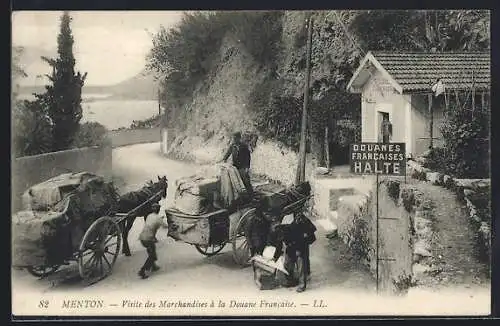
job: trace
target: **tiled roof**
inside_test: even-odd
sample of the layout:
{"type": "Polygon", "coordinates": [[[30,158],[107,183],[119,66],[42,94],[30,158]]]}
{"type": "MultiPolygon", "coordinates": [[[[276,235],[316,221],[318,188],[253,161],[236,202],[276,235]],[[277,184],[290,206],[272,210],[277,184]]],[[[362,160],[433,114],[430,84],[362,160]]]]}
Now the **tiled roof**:
{"type": "Polygon", "coordinates": [[[374,57],[391,76],[402,88],[406,92],[425,90],[427,91],[435,82],[439,77],[443,81],[447,89],[463,89],[470,88],[473,82],[476,89],[490,89],[490,53],[486,52],[477,52],[421,53],[395,52],[371,52],[374,57]]]}

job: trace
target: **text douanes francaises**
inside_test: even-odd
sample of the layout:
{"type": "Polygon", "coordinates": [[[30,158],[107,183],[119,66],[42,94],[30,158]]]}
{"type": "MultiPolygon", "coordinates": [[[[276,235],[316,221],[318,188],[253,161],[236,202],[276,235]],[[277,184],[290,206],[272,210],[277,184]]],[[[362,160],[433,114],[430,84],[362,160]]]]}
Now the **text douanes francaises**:
{"type": "Polygon", "coordinates": [[[252,301],[242,301],[230,300],[229,303],[229,308],[285,308],[291,308],[295,307],[295,306],[294,302],[288,301],[289,300],[277,301],[272,301],[260,300],[260,302],[252,301]]]}

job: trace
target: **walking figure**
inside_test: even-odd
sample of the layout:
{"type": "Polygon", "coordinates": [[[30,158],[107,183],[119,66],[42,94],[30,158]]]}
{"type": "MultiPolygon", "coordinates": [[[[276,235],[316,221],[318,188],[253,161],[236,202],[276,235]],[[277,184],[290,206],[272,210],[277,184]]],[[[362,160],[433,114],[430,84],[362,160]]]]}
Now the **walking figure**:
{"type": "Polygon", "coordinates": [[[139,236],[139,239],[141,243],[146,249],[148,256],[144,264],[138,273],[138,274],[143,280],[149,276],[145,273],[149,271],[153,272],[159,270],[160,267],[156,264],[157,259],[156,248],[156,244],[158,241],[156,237],[156,233],[160,227],[167,227],[163,220],[159,215],[160,209],[160,205],[157,203],[153,203],[151,206],[151,212],[146,218],[143,229],[139,236]]]}

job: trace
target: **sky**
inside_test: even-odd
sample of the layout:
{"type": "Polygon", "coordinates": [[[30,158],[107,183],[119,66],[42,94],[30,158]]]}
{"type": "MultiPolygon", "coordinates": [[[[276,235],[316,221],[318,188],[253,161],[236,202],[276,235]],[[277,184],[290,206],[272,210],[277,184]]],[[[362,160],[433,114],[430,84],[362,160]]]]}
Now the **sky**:
{"type": "MultiPolygon", "coordinates": [[[[145,57],[152,45],[151,34],[156,32],[162,24],[166,28],[173,27],[182,18],[182,12],[176,11],[76,11],[70,13],[73,19],[71,25],[75,43],[73,48],[76,61],[76,69],[82,72],[88,72],[86,85],[111,85],[122,81],[134,76],[143,70],[146,62],[145,57]]],[[[47,52],[56,53],[59,24],[62,12],[52,11],[21,11],[12,13],[12,44],[16,46],[35,47],[47,52]]],[[[24,67],[29,76],[21,84],[36,84],[36,75],[50,72],[47,64],[40,60],[35,60],[28,67],[24,67]]]]}

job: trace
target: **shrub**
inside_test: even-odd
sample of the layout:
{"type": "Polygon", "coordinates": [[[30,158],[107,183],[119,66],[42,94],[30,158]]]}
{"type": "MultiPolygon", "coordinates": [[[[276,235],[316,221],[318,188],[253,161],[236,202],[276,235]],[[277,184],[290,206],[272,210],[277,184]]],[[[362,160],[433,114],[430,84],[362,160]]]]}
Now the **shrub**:
{"type": "Polygon", "coordinates": [[[424,162],[423,166],[433,171],[441,172],[444,173],[448,173],[447,168],[448,160],[447,153],[445,148],[437,147],[432,149],[431,149],[426,158],[424,162]]]}
{"type": "Polygon", "coordinates": [[[73,144],[73,148],[89,147],[94,146],[103,146],[109,144],[109,140],[107,137],[107,129],[102,125],[96,122],[87,122],[80,125],[79,129],[76,134],[73,144]]]}
{"type": "Polygon", "coordinates": [[[397,202],[399,198],[400,192],[400,183],[399,181],[389,180],[387,182],[387,191],[389,195],[393,200],[397,202]]]}
{"type": "Polygon", "coordinates": [[[477,214],[481,221],[489,223],[491,222],[491,193],[489,187],[485,187],[483,188],[479,188],[475,190],[472,194],[468,196],[468,198],[474,206],[476,208],[477,214]]]}
{"type": "Polygon", "coordinates": [[[401,192],[401,194],[403,205],[406,211],[408,212],[412,212],[415,205],[416,205],[416,201],[415,194],[413,189],[403,189],[401,192]]]}
{"type": "Polygon", "coordinates": [[[39,100],[34,101],[24,101],[14,104],[12,117],[13,121],[13,144],[15,157],[34,155],[50,152],[53,146],[52,125],[47,113],[46,108],[39,100]]]}
{"type": "Polygon", "coordinates": [[[472,107],[470,106],[461,106],[455,103],[450,109],[441,129],[445,143],[445,148],[444,153],[439,153],[444,157],[435,163],[447,167],[451,175],[461,178],[489,178],[490,146],[489,136],[490,120],[489,105],[472,107]]]}
{"type": "Polygon", "coordinates": [[[454,182],[453,178],[449,177],[450,178],[447,178],[444,185],[447,189],[454,190],[456,186],[455,181],[454,182]]]}
{"type": "Polygon", "coordinates": [[[392,282],[394,286],[395,294],[398,295],[403,295],[407,294],[409,289],[418,285],[418,282],[414,279],[412,274],[407,275],[407,274],[403,272],[403,274],[399,275],[397,279],[393,279],[392,282]]]}
{"type": "Polygon", "coordinates": [[[353,261],[360,263],[367,262],[369,263],[371,261],[370,256],[374,249],[370,245],[370,232],[368,222],[359,216],[354,218],[352,223],[349,227],[345,235],[347,245],[352,254],[353,261]]]}
{"type": "Polygon", "coordinates": [[[411,177],[418,180],[425,181],[426,181],[427,177],[426,172],[422,171],[414,170],[412,173],[411,177]]]}
{"type": "Polygon", "coordinates": [[[156,115],[154,116],[149,118],[145,120],[133,120],[133,122],[130,126],[130,129],[138,129],[153,128],[159,126],[161,122],[162,116],[163,115],[156,115]]]}

